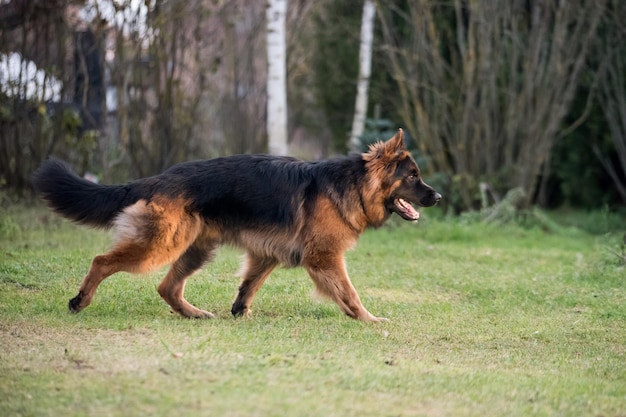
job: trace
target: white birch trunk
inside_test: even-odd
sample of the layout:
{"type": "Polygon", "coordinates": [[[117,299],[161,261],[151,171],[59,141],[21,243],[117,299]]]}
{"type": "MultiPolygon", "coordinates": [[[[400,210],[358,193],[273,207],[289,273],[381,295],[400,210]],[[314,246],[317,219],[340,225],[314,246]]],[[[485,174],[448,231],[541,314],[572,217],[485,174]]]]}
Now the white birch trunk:
{"type": "Polygon", "coordinates": [[[349,145],[351,151],[360,151],[360,137],[363,133],[367,111],[369,82],[371,74],[371,63],[374,23],[374,19],[376,10],[374,0],[365,0],[363,10],[360,40],[359,61],[359,70],[355,108],[353,121],[349,145]]]}
{"type": "Polygon", "coordinates": [[[267,51],[268,65],[267,88],[267,123],[268,145],[270,154],[284,155],[288,154],[287,139],[287,111],[286,88],[286,51],[285,28],[287,5],[287,0],[269,0],[266,8],[267,30],[267,51]]]}

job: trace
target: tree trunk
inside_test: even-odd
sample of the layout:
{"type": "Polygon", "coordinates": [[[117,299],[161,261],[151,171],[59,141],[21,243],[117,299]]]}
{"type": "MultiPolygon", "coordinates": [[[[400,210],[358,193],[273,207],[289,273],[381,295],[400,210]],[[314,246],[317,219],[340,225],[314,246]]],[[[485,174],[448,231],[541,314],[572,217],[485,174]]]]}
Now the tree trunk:
{"type": "Polygon", "coordinates": [[[371,63],[374,23],[376,8],[373,0],[365,0],[363,7],[360,41],[359,62],[359,69],[354,116],[349,146],[350,150],[357,152],[361,149],[360,137],[363,133],[367,111],[368,97],[368,91],[371,72],[371,63]]]}
{"type": "Polygon", "coordinates": [[[604,154],[598,145],[593,146],[593,150],[613,182],[624,204],[626,205],[626,58],[623,47],[626,36],[626,32],[623,28],[623,20],[626,16],[626,6],[622,3],[615,1],[613,13],[608,16],[608,25],[609,29],[604,53],[606,66],[601,73],[600,91],[599,102],[609,129],[611,140],[616,157],[612,158],[608,155],[604,154]]]}
{"type": "Polygon", "coordinates": [[[266,11],[267,25],[267,50],[268,66],[267,89],[267,127],[269,152],[273,154],[284,155],[288,153],[287,140],[287,111],[286,88],[286,51],[285,28],[287,5],[287,0],[269,0],[266,11]]]}

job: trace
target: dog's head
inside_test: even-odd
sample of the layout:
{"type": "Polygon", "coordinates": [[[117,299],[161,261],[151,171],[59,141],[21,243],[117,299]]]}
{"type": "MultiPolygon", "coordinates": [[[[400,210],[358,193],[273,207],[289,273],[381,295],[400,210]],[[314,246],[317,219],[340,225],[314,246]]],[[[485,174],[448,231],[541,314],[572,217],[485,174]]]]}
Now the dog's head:
{"type": "Polygon", "coordinates": [[[433,206],[443,197],[422,180],[419,167],[406,148],[402,128],[399,132],[386,142],[379,142],[371,145],[369,151],[363,155],[367,168],[371,189],[377,189],[376,195],[380,198],[387,212],[385,218],[394,212],[405,220],[414,221],[419,220],[419,212],[412,206],[426,207],[433,206]]]}

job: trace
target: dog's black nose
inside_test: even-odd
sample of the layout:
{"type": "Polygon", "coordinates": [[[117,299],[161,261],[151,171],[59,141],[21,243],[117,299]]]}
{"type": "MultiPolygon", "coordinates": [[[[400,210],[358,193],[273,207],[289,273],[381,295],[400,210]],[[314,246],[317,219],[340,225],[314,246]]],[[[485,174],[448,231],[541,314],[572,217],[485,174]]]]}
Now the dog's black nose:
{"type": "Polygon", "coordinates": [[[442,196],[441,194],[437,193],[435,193],[434,198],[436,202],[439,202],[441,200],[442,196]]]}

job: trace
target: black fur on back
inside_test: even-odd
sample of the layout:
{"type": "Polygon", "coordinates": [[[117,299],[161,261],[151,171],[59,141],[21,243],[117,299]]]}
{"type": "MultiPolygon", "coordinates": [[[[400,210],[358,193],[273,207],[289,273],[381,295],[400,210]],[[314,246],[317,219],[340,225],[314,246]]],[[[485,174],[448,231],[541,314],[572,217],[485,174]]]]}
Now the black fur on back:
{"type": "Polygon", "coordinates": [[[200,212],[205,219],[216,219],[227,227],[250,227],[265,225],[286,225],[292,223],[298,207],[302,205],[307,210],[307,205],[313,203],[320,194],[326,195],[338,205],[364,181],[365,173],[364,161],[360,155],[338,158],[316,162],[308,162],[289,157],[266,155],[238,155],[203,161],[195,161],[176,165],[155,178],[166,177],[170,195],[176,193],[192,202],[191,210],[200,212]]]}
{"type": "Polygon", "coordinates": [[[54,211],[78,223],[99,227],[109,227],[116,216],[126,207],[141,199],[149,201],[156,195],[185,200],[189,212],[198,212],[207,220],[214,219],[227,228],[252,228],[275,225],[285,226],[293,222],[299,205],[309,212],[318,195],[323,194],[336,204],[341,212],[354,209],[354,199],[365,178],[365,162],[359,154],[315,162],[308,162],[289,157],[266,155],[241,155],[181,163],[173,166],[159,175],[136,180],[124,185],[98,185],[76,175],[66,163],[54,158],[47,159],[33,175],[32,182],[35,189],[54,211]]]}

